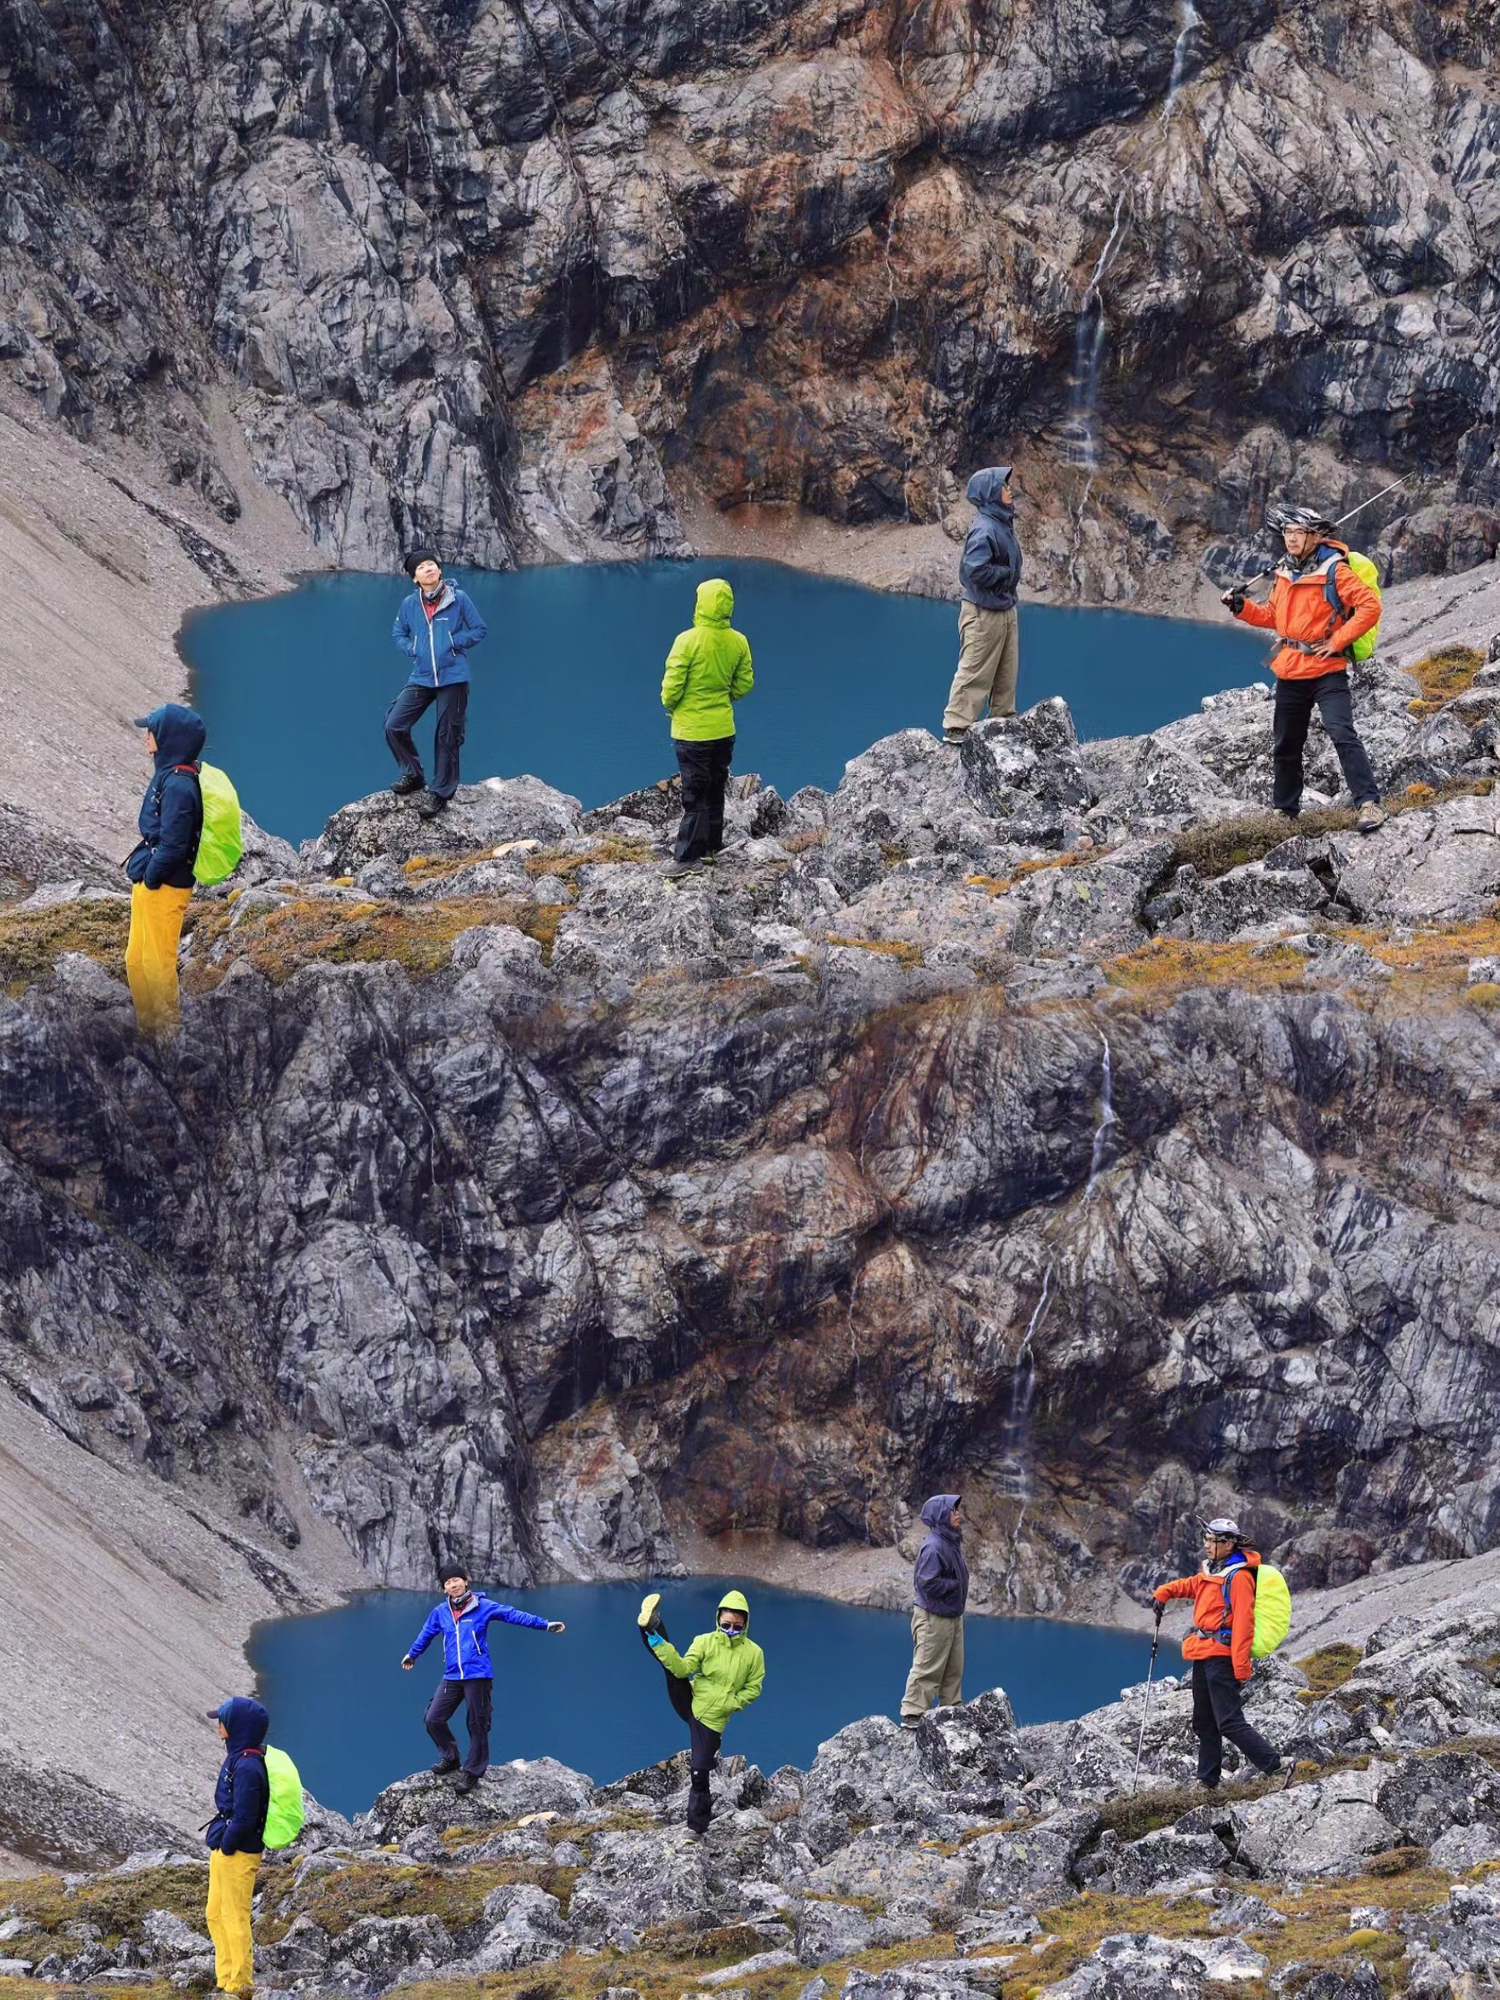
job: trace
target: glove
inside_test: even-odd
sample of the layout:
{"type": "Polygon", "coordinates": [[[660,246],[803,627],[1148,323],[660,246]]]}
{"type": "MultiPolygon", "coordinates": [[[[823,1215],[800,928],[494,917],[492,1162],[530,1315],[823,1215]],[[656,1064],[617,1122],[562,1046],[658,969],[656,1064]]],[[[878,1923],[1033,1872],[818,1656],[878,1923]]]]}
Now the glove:
{"type": "Polygon", "coordinates": [[[1154,1608],[1154,1612],[1155,1622],[1158,1627],[1161,1624],[1164,1614],[1166,1606],[1164,1601],[1157,1599],[1154,1608]]]}
{"type": "Polygon", "coordinates": [[[546,1628],[549,1633],[554,1634],[563,1632],[565,1628],[563,1621],[549,1621],[546,1628]]]}
{"type": "Polygon", "coordinates": [[[1222,594],[1221,601],[1237,618],[1241,613],[1246,601],[1246,593],[1244,589],[1239,587],[1233,587],[1222,594]]]}

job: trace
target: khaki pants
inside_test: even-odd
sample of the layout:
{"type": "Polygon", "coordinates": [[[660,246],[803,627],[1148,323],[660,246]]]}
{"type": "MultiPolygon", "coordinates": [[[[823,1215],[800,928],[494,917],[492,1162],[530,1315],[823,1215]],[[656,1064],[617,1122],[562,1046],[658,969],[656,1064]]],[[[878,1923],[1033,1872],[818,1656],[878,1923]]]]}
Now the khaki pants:
{"type": "Polygon", "coordinates": [[[215,1948],[217,1989],[225,1992],[244,1993],[253,1986],[251,1911],[261,1854],[239,1852],[226,1856],[214,1849],[210,1854],[206,1923],[215,1948]]]}
{"type": "Polygon", "coordinates": [[[944,731],[965,731],[983,717],[987,706],[992,715],[1002,717],[1015,714],[1018,669],[1018,613],[1014,608],[1007,611],[986,610],[964,600],[959,609],[960,656],[943,720],[944,731]]]}
{"type": "Polygon", "coordinates": [[[952,1705],[960,1702],[964,1654],[963,1618],[938,1616],[916,1606],[912,1614],[913,1662],[902,1701],[903,1718],[918,1717],[935,1705],[952,1705]]]}
{"type": "Polygon", "coordinates": [[[180,1019],[178,951],[183,923],[192,897],[191,888],[148,888],[138,882],[132,888],[130,924],[126,953],[126,972],[140,1030],[148,1036],[176,1030],[180,1019]]]}

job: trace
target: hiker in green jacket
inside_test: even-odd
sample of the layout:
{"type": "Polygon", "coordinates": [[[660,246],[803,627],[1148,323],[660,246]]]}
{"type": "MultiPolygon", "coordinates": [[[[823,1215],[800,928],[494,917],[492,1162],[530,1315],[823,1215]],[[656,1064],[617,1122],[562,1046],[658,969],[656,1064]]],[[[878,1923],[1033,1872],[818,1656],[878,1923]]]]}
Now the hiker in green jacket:
{"type": "Polygon", "coordinates": [[[753,688],[752,654],[745,638],[731,626],[735,599],[729,582],[714,578],[698,585],[693,626],[675,639],[666,663],[660,699],[671,717],[671,732],[681,775],[683,813],[667,878],[676,880],[712,863],[723,845],[724,802],[735,742],[734,704],[753,688]]]}
{"type": "Polygon", "coordinates": [[[703,1839],[711,1817],[710,1776],[730,1714],[749,1707],[762,1692],[765,1669],[763,1650],[748,1638],[749,1607],[745,1596],[732,1589],[719,1602],[714,1631],[696,1636],[685,1654],[679,1654],[669,1641],[660,1613],[660,1593],[649,1593],[643,1600],[637,1621],[643,1641],[665,1671],[671,1706],[689,1726],[691,1785],[686,1818],[691,1838],[703,1839]]]}

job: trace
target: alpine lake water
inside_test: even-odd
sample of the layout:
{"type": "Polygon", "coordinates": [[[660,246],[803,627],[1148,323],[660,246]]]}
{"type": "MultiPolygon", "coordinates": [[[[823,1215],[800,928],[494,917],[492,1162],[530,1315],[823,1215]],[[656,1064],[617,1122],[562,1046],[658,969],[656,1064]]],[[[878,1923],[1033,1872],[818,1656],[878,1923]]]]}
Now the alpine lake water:
{"type": "MultiPolygon", "coordinates": [[[[490,636],[471,656],[473,679],[462,768],[467,781],[529,773],[595,807],[676,771],[658,689],[670,641],[691,619],[696,583],[723,574],[736,590],[736,622],[752,643],[756,688],[740,706],[735,764],[789,794],[805,783],[835,787],[847,762],[881,737],[912,725],[938,730],[957,653],[955,604],[893,594],[763,561],[708,560],[536,567],[508,573],[451,571],[485,617],[490,636]]],[[[348,572],[314,577],[287,594],[199,611],[186,621],[181,643],[191,671],[191,697],[209,724],[208,756],[231,773],[247,811],[265,828],[296,842],[316,834],[337,807],[389,784],[395,774],[381,724],[407,670],[389,635],[406,579],[348,572]]],[[[1195,710],[1202,696],[1265,677],[1265,642],[1229,620],[1213,625],[1101,610],[1022,606],[1020,705],[1062,694],[1083,737],[1144,732],[1195,710]]],[[[420,751],[430,757],[432,711],[416,731],[420,751]]]]}
{"type": "MultiPolygon", "coordinates": [[[[362,1594],[333,1611],[264,1623],[248,1647],[259,1695],[271,1712],[271,1740],[292,1756],[308,1789],[324,1804],[350,1815],[368,1807],[380,1788],[435,1761],[422,1714],[443,1672],[440,1646],[430,1646],[408,1673],[398,1663],[441,1593],[385,1591],[362,1594]]],[[[567,1624],[562,1636],[496,1623],[489,1630],[495,1680],[491,1762],[549,1755],[604,1784],[671,1755],[686,1744],[686,1731],[669,1706],[663,1671],[641,1645],[635,1618],[645,1586],[638,1583],[567,1583],[534,1590],[486,1589],[487,1596],[567,1624]]],[[[910,1660],[909,1613],[859,1608],[750,1583],[751,1633],[765,1651],[768,1672],[761,1700],[731,1721],[724,1745],[770,1771],[786,1762],[808,1767],[820,1742],[867,1713],[896,1715],[910,1660]]],[[[1003,1685],[1021,1723],[1068,1718],[1117,1698],[1121,1688],[1146,1678],[1149,1636],[1068,1623],[972,1616],[966,1620],[966,1695],[1003,1685]]],[[[659,1585],[668,1632],[679,1646],[713,1626],[716,1602],[738,1579],[699,1577],[659,1585]]],[[[461,1747],[467,1738],[461,1712],[453,1727],[461,1747]]]]}

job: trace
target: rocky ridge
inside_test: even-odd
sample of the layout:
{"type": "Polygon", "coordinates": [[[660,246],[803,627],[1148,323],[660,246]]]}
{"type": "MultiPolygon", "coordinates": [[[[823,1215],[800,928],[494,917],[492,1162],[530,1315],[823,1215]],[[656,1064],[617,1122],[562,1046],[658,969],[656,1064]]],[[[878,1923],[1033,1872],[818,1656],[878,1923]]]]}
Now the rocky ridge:
{"type": "MultiPolygon", "coordinates": [[[[463,1800],[426,1774],[395,1783],[352,1823],[314,1806],[297,1847],[265,1864],[257,1904],[257,1992],[343,1995],[412,1987],[522,1995],[729,1993],[773,2000],[888,1999],[1193,2000],[1227,1991],[1328,2000],[1461,2000],[1488,1969],[1500,1914],[1500,1698],[1493,1683],[1500,1631],[1493,1579],[1469,1581],[1461,1565],[1447,1601],[1302,1660],[1258,1663],[1248,1708],[1287,1760],[1291,1781],[1230,1778],[1217,1794],[1194,1786],[1189,1694],[1170,1677],[1074,1721],[1017,1729],[1003,1689],[928,1715],[913,1732],[880,1715],[852,1723],[822,1745],[811,1768],[763,1772],[730,1755],[714,1777],[715,1817],[701,1845],[685,1836],[686,1753],[605,1787],[549,1759],[498,1766],[463,1800]]],[[[198,1987],[212,1967],[199,1916],[206,1872],[194,1855],[141,1850],[115,1871],[16,1884],[0,1895],[0,1972],[21,1996],[40,1983],[153,1991],[198,1987]]]]}
{"type": "Polygon", "coordinates": [[[422,1585],[450,1557],[499,1583],[668,1569],[706,1536],[750,1574],[779,1548],[804,1551],[823,1586],[901,1603],[916,1507],[935,1482],[960,1479],[978,1522],[978,1604],[1132,1619],[1162,1570],[1188,1558],[1195,1516],[1233,1501],[1305,1588],[1401,1562],[1475,1554],[1496,1542],[1494,1303],[1500,848],[1494,817],[1496,666],[1475,653],[1361,673],[1361,717],[1396,810],[1377,836],[1353,833],[1323,748],[1312,765],[1327,807],[1294,832],[1269,820],[1265,691],[1236,690],[1150,737],[1080,745],[1061,702],[976,730],[959,754],[911,730],[854,759],[837,791],[782,798],[750,777],[735,780],[732,845],[713,874],[672,887],[660,870],[675,799],[654,786],[594,813],[530,777],[468,786],[435,829],[382,796],[348,806],[302,854],[257,831],[237,882],[195,906],[182,1040],[143,1045],[117,974],[126,903],[100,880],[30,886],[26,843],[7,820],[8,871],[28,893],[0,910],[0,1115],[5,1397],[79,1463],[110,1469],[155,1508],[208,1512],[237,1571],[279,1603],[306,1603],[351,1577],[422,1585]]]}
{"type": "Polygon", "coordinates": [[[0,367],[54,426],[140,444],[212,518],[233,523],[253,481],[283,498],[328,558],[382,568],[415,537],[473,563],[678,550],[686,518],[759,507],[930,531],[905,560],[909,581],[946,590],[963,482],[976,460],[1022,459],[1035,580],[1072,595],[1170,598],[1208,547],[1227,564],[1275,491],[1302,481],[1344,506],[1374,491],[1392,466],[1430,480],[1366,517],[1406,575],[1462,569],[1494,556],[1500,522],[1494,471],[1497,109],[1486,83],[1498,32],[1488,6],[1394,0],[1357,17],[1319,0],[1226,0],[1119,12],[1074,0],[956,9],[885,0],[633,8],[510,0],[329,0],[291,11],[263,0],[157,5],[64,0],[2,14],[0,367]],[[249,449],[248,473],[225,448],[216,415],[227,405],[249,449]]]}

